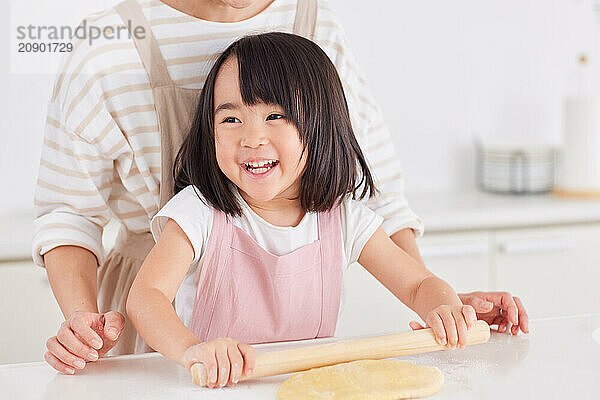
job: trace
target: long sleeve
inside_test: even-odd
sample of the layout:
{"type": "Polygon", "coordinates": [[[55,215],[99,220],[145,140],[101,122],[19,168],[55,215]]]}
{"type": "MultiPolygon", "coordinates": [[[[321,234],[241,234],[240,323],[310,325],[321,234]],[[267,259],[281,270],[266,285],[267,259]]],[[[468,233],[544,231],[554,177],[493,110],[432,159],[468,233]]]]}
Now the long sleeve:
{"type": "Polygon", "coordinates": [[[422,221],[410,208],[404,193],[404,181],[402,168],[387,126],[385,122],[380,108],[375,101],[363,75],[348,44],[343,28],[326,1],[319,0],[318,21],[314,39],[325,51],[336,66],[344,87],[355,135],[371,169],[379,195],[366,201],[366,206],[384,218],[382,227],[389,236],[404,228],[412,228],[419,237],[423,234],[424,228],[422,221]]]}
{"type": "MultiPolygon", "coordinates": [[[[33,257],[37,265],[43,266],[43,254],[60,245],[77,245],[89,250],[96,256],[99,266],[104,264],[102,241],[103,227],[113,218],[118,219],[131,232],[148,232],[152,215],[158,211],[161,167],[160,136],[154,101],[149,79],[132,39],[126,35],[115,39],[103,37],[91,42],[84,39],[73,38],[73,51],[65,54],[58,69],[48,106],[43,146],[34,200],[36,215],[33,257]]],[[[113,7],[87,18],[88,23],[103,27],[114,26],[123,22],[113,7]]]]}
{"type": "Polygon", "coordinates": [[[102,238],[103,228],[113,216],[108,204],[115,178],[115,161],[119,153],[114,150],[124,147],[115,143],[114,136],[123,137],[113,118],[104,106],[102,92],[94,78],[94,66],[86,61],[94,48],[81,41],[74,41],[74,52],[66,54],[61,60],[48,103],[42,150],[34,198],[34,204],[36,217],[32,254],[35,264],[44,268],[43,254],[61,245],[73,245],[82,247],[92,252],[101,266],[104,261],[102,238]]]}
{"type": "Polygon", "coordinates": [[[48,108],[44,140],[34,201],[36,214],[33,256],[36,265],[44,266],[42,255],[60,245],[76,245],[90,250],[97,258],[99,265],[103,264],[102,235],[103,228],[112,216],[107,202],[111,189],[113,177],[113,161],[99,152],[97,147],[83,139],[63,125],[59,106],[51,102],[48,108]]]}

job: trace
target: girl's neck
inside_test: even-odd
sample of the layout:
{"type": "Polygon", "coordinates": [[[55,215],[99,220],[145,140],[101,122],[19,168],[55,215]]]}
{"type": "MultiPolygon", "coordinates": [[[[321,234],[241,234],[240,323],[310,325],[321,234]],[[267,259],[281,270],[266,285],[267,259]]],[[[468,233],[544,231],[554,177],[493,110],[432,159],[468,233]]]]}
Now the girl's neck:
{"type": "Polygon", "coordinates": [[[252,210],[263,219],[273,225],[283,227],[295,227],[301,222],[306,212],[302,208],[298,199],[277,199],[266,202],[258,202],[250,198],[244,193],[240,191],[240,195],[252,210]]]}
{"type": "Polygon", "coordinates": [[[237,9],[226,4],[219,0],[159,0],[163,3],[181,12],[199,19],[215,22],[229,23],[242,21],[258,14],[270,5],[275,0],[258,0],[246,8],[237,9]]]}

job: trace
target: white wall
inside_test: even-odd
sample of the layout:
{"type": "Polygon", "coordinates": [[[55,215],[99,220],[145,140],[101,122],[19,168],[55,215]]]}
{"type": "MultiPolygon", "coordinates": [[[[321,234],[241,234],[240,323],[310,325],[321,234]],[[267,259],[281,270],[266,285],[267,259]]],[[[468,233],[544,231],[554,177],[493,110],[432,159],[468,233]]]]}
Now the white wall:
{"type": "Polygon", "coordinates": [[[433,191],[441,189],[469,188],[474,186],[474,153],[472,136],[478,135],[488,139],[513,141],[521,138],[559,143],[561,135],[561,103],[569,81],[568,76],[580,51],[594,52],[593,62],[600,58],[600,11],[594,16],[594,5],[600,5],[599,0],[490,0],[364,1],[330,0],[346,28],[351,43],[394,136],[395,143],[404,167],[408,191],[433,191]]]}
{"type": "MultiPolygon", "coordinates": [[[[349,39],[389,125],[405,171],[407,191],[411,192],[472,187],[474,174],[472,136],[479,135],[488,138],[523,138],[558,143],[561,135],[561,99],[567,89],[568,74],[579,52],[587,51],[599,58],[600,20],[594,24],[593,0],[436,0],[420,1],[398,0],[329,0],[346,28],[349,39]]],[[[43,132],[46,105],[58,57],[47,57],[43,69],[50,73],[24,73],[20,70],[12,71],[7,56],[14,57],[8,43],[16,34],[13,26],[28,8],[35,23],[54,24],[77,23],[83,15],[114,5],[115,0],[12,0],[0,2],[0,49],[3,61],[0,65],[0,116],[4,145],[0,146],[0,211],[5,212],[31,207],[43,132]]]]}

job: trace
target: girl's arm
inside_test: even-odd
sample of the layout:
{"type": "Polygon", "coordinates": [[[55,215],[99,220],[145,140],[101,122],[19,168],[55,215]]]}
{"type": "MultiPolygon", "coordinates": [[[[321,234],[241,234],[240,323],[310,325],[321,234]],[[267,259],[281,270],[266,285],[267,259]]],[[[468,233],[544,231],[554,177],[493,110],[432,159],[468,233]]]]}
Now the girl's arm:
{"type": "MultiPolygon", "coordinates": [[[[514,335],[518,334],[519,329],[525,333],[529,333],[528,324],[528,315],[521,300],[507,292],[488,292],[479,291],[468,293],[459,293],[457,294],[463,304],[472,306],[476,313],[477,318],[486,321],[489,325],[497,324],[499,332],[509,331],[514,335]]],[[[415,234],[412,228],[407,228],[397,232],[390,236],[393,242],[416,260],[423,264],[424,262],[415,239],[415,234]]],[[[409,324],[414,329],[421,329],[423,328],[418,322],[414,321],[409,324]]]]}
{"type": "Polygon", "coordinates": [[[433,329],[439,341],[444,344],[446,338],[451,345],[464,343],[466,328],[476,319],[474,310],[469,306],[463,306],[461,301],[451,286],[441,279],[432,274],[424,265],[414,259],[392,241],[380,226],[367,242],[362,251],[358,260],[360,264],[400,300],[419,315],[433,329]]]}
{"type": "Polygon", "coordinates": [[[134,326],[149,346],[158,351],[171,360],[185,366],[183,355],[188,348],[202,342],[182,322],[172,306],[172,302],[189,268],[194,256],[194,250],[186,235],[176,222],[169,218],[158,241],[149,253],[136,277],[129,294],[126,307],[129,316],[134,326]]]}

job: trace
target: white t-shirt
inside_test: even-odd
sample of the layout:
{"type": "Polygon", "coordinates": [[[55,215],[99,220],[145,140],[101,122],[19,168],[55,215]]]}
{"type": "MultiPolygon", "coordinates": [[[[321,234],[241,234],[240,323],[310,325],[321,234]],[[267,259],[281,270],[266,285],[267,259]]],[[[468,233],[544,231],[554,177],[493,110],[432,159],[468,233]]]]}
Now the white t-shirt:
{"type": "MultiPolygon", "coordinates": [[[[188,186],[173,197],[151,220],[151,231],[155,241],[157,241],[168,219],[174,220],[186,234],[194,249],[194,259],[179,289],[175,299],[175,306],[177,313],[186,326],[190,325],[193,306],[202,264],[212,227],[214,209],[199,198],[200,193],[192,186],[188,186]]],[[[299,248],[312,243],[318,239],[317,213],[306,213],[298,225],[293,227],[276,226],[266,221],[253,211],[236,191],[237,198],[242,210],[242,216],[233,218],[234,225],[240,228],[256,241],[264,249],[278,256],[287,254],[299,248]]],[[[348,199],[341,204],[342,265],[344,273],[349,265],[357,261],[365,244],[384,220],[359,201],[348,199]]],[[[342,306],[344,298],[344,291],[342,286],[342,306]]]]}

